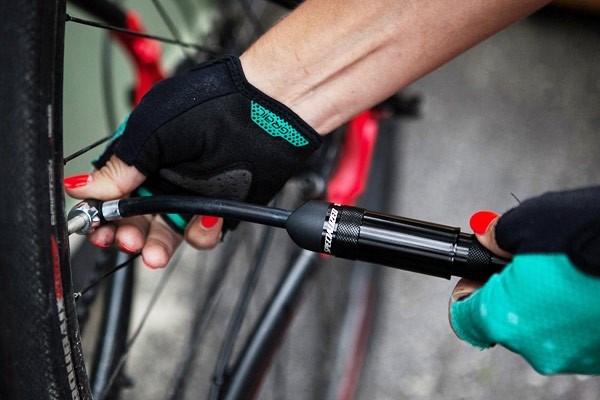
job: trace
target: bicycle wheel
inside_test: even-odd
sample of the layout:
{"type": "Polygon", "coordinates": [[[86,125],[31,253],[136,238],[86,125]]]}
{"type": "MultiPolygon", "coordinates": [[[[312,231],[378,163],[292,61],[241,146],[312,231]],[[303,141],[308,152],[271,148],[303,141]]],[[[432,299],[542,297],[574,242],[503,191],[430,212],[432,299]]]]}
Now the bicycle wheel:
{"type": "MultiPolygon", "coordinates": [[[[0,397],[8,399],[71,398],[91,398],[92,394],[83,355],[72,285],[62,186],[62,63],[65,9],[65,1],[42,2],[32,1],[15,3],[2,1],[0,53],[4,56],[0,81],[3,95],[0,102],[5,122],[2,127],[4,142],[0,163],[3,182],[19,182],[2,191],[0,217],[6,228],[1,234],[0,279],[3,301],[0,305],[0,345],[3,375],[0,388],[0,397]]],[[[327,320],[324,330],[341,332],[327,320]]],[[[346,292],[340,289],[341,296],[336,297],[337,304],[343,304],[346,292]]],[[[274,371],[285,371],[295,368],[288,365],[274,371]]],[[[345,280],[340,279],[337,285],[344,286],[345,280]]],[[[323,340],[333,345],[333,339],[323,340]]],[[[316,380],[328,380],[318,376],[316,380]]],[[[215,329],[217,337],[221,330],[215,329]]]]}
{"type": "Polygon", "coordinates": [[[0,218],[5,228],[0,236],[1,259],[0,280],[2,291],[0,346],[2,354],[2,381],[0,392],[2,398],[11,399],[24,398],[76,399],[90,397],[81,350],[69,273],[68,238],[66,234],[64,214],[64,199],[61,193],[62,167],[61,106],[63,33],[65,9],[65,1],[47,2],[17,2],[3,1],[0,51],[3,61],[0,87],[3,94],[0,102],[3,115],[2,134],[3,140],[0,175],[4,183],[12,182],[2,191],[0,218]]]}

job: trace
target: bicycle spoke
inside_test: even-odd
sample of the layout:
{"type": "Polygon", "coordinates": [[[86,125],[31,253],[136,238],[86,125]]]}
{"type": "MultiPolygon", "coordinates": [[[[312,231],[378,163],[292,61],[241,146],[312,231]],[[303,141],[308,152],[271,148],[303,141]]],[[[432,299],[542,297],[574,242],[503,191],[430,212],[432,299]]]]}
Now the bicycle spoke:
{"type": "MultiPolygon", "coordinates": [[[[164,23],[167,28],[170,32],[174,39],[181,42],[182,41],[181,36],[178,30],[173,21],[168,14],[165,9],[159,1],[160,0],[151,0],[154,6],[164,23]]],[[[192,57],[186,52],[184,47],[180,47],[184,57],[188,60],[193,61],[192,57]]]]}
{"type": "Polygon", "coordinates": [[[191,328],[188,342],[183,359],[177,369],[177,374],[173,379],[169,390],[167,394],[167,399],[172,400],[181,399],[185,390],[187,377],[190,375],[200,344],[206,332],[211,319],[223,293],[226,279],[234,257],[240,249],[240,240],[244,236],[239,232],[230,240],[225,242],[220,258],[215,268],[215,272],[208,286],[207,292],[201,297],[194,308],[194,310],[201,310],[194,313],[195,316],[191,328]]]}
{"type": "Polygon", "coordinates": [[[116,266],[112,269],[103,275],[99,278],[85,286],[83,289],[73,294],[75,300],[79,300],[85,293],[96,286],[100,283],[105,279],[119,270],[123,268],[140,256],[142,252],[139,252],[134,254],[131,258],[116,266]]]}
{"type": "Polygon", "coordinates": [[[65,165],[69,162],[78,157],[88,152],[104,143],[105,143],[111,139],[112,135],[110,135],[95,142],[75,152],[68,156],[63,159],[63,165],[65,165]]]}
{"type": "Polygon", "coordinates": [[[273,231],[272,227],[265,227],[259,240],[260,246],[254,256],[254,262],[248,273],[236,307],[231,317],[213,374],[213,382],[209,399],[217,399],[222,386],[224,382],[224,376],[226,372],[232,352],[253,293],[264,265],[269,246],[273,235],[273,231]]]}
{"type": "Polygon", "coordinates": [[[66,21],[97,28],[109,30],[136,36],[155,40],[170,44],[172,44],[187,48],[193,48],[198,51],[207,53],[211,55],[218,55],[224,53],[224,49],[209,47],[193,43],[180,41],[178,40],[151,34],[138,32],[123,28],[117,27],[112,25],[101,23],[72,16],[66,13],[66,21]]]}
{"type": "Polygon", "coordinates": [[[128,357],[132,348],[140,334],[151,312],[156,304],[168,281],[179,265],[178,261],[181,255],[181,251],[170,263],[165,272],[151,298],[149,303],[144,312],[141,320],[135,330],[133,334],[128,341],[125,349],[119,360],[115,369],[110,377],[104,390],[99,397],[99,400],[103,400],[112,388],[128,357]]]}

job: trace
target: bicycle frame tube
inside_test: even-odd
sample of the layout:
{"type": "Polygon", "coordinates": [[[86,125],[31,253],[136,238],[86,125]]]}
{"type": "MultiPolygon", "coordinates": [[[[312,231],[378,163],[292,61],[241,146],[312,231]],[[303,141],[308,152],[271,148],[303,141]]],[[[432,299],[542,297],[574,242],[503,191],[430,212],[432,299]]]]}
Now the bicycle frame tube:
{"type": "MultiPolygon", "coordinates": [[[[161,47],[158,42],[150,39],[130,35],[123,33],[114,33],[114,37],[120,42],[130,56],[135,69],[136,82],[133,94],[133,104],[138,104],[146,92],[156,83],[165,78],[160,65],[161,47]]],[[[126,13],[125,28],[137,32],[146,32],[141,19],[135,12],[130,11],[126,13]]]]}
{"type": "MultiPolygon", "coordinates": [[[[258,393],[260,386],[294,316],[295,311],[301,303],[301,296],[308,281],[317,270],[313,267],[319,256],[303,250],[294,261],[289,272],[284,275],[254,328],[231,372],[224,384],[219,399],[228,400],[254,399],[258,393]]],[[[371,165],[373,152],[377,138],[379,114],[370,110],[361,114],[349,123],[348,132],[341,150],[341,156],[337,169],[328,185],[327,196],[330,201],[350,202],[354,204],[365,189],[371,165]]],[[[356,354],[355,366],[362,365],[366,343],[362,342],[359,335],[353,343],[351,352],[356,354]]],[[[338,394],[342,399],[352,400],[356,389],[355,381],[340,388],[338,394]]],[[[346,365],[342,374],[352,377],[356,381],[358,367],[346,365]]]]}
{"type": "Polygon", "coordinates": [[[309,279],[315,271],[315,263],[318,259],[318,254],[303,250],[292,264],[290,271],[284,275],[252,333],[226,381],[219,399],[228,400],[254,399],[258,393],[260,386],[281,343],[298,307],[301,303],[301,296],[309,279]]]}
{"type": "Polygon", "coordinates": [[[355,205],[359,196],[364,192],[369,173],[378,132],[378,125],[379,113],[372,110],[368,110],[358,115],[348,123],[348,130],[342,150],[342,156],[338,168],[333,176],[327,186],[327,201],[334,203],[355,205]]]}

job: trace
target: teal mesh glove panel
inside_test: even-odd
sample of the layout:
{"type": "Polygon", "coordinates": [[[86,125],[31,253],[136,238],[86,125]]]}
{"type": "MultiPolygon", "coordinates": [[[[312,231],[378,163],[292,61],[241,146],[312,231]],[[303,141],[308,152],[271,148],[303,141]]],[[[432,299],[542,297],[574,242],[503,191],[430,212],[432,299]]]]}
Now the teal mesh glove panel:
{"type": "Polygon", "coordinates": [[[565,255],[518,255],[502,274],[493,276],[488,283],[466,300],[455,302],[452,306],[452,324],[459,337],[478,347],[485,348],[498,343],[520,354],[541,374],[565,372],[591,374],[600,374],[600,278],[591,277],[577,269],[565,255]]]}
{"type": "Polygon", "coordinates": [[[501,273],[492,277],[483,287],[464,300],[453,303],[451,307],[451,323],[459,337],[480,348],[486,348],[497,343],[521,355],[541,374],[567,373],[600,374],[600,268],[600,187],[574,191],[547,194],[525,202],[500,218],[496,228],[496,238],[501,248],[516,254],[511,264],[501,273]]]}

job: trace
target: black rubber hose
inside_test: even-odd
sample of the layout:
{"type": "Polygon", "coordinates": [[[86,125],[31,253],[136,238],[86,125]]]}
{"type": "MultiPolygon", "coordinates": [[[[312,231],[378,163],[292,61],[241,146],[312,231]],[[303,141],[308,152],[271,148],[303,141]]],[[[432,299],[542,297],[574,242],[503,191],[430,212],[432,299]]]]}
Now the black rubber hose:
{"type": "Polygon", "coordinates": [[[138,215],[161,213],[176,213],[202,215],[208,215],[271,226],[285,228],[288,217],[291,215],[291,211],[281,209],[229,200],[224,200],[198,197],[176,196],[161,196],[157,197],[145,197],[124,199],[119,201],[119,210],[121,217],[125,218],[138,215]]]}

